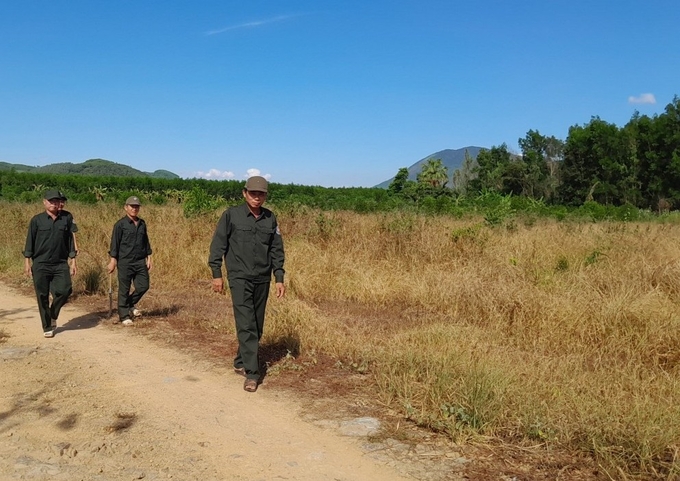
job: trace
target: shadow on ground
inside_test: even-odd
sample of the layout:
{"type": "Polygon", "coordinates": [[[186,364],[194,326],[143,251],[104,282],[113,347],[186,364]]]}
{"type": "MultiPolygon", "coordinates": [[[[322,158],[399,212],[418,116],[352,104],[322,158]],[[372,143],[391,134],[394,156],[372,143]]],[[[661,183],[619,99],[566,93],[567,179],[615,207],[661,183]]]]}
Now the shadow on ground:
{"type": "Polygon", "coordinates": [[[282,360],[288,357],[297,358],[300,353],[300,339],[296,336],[287,335],[279,338],[272,342],[261,344],[259,348],[259,360],[260,364],[259,368],[261,373],[260,382],[266,377],[268,367],[273,365],[282,360]]]}
{"type": "Polygon", "coordinates": [[[72,331],[92,328],[98,325],[106,318],[107,312],[102,311],[102,312],[89,313],[72,319],[66,322],[62,325],[58,325],[55,333],[66,331],[72,331]]]}

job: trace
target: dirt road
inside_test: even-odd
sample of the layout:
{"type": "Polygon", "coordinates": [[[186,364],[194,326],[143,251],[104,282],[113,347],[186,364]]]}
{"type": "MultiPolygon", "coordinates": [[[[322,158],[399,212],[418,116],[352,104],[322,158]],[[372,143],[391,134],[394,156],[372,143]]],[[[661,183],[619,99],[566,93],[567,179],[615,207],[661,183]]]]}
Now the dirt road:
{"type": "Polygon", "coordinates": [[[43,339],[35,300],[0,284],[0,332],[8,337],[0,345],[0,479],[63,480],[131,480],[135,479],[220,480],[390,480],[413,479],[366,452],[365,438],[342,436],[335,427],[325,427],[302,421],[297,402],[287,394],[262,388],[254,395],[243,391],[240,377],[134,334],[127,328],[109,325],[71,305],[64,307],[54,339],[43,339]]]}

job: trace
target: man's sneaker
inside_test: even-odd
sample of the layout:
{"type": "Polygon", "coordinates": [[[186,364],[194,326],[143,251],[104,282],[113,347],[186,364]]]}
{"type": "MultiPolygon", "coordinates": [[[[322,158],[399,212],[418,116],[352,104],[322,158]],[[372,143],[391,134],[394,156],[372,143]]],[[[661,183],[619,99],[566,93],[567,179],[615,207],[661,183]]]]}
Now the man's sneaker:
{"type": "Polygon", "coordinates": [[[124,326],[129,326],[133,325],[133,323],[132,319],[128,318],[125,319],[121,321],[124,326]]]}
{"type": "Polygon", "coordinates": [[[44,332],[44,337],[46,338],[50,338],[54,337],[54,332],[53,330],[49,330],[44,332]]]}
{"type": "Polygon", "coordinates": [[[131,312],[134,317],[141,317],[143,312],[135,307],[133,307],[131,312]]]}

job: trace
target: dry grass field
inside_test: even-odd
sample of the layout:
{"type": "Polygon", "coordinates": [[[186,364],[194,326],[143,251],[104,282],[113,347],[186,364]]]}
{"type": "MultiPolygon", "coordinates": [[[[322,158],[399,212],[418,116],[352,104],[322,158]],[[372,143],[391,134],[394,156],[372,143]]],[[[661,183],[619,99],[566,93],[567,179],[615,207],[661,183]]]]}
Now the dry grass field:
{"type": "MultiPolygon", "coordinates": [[[[317,212],[302,208],[277,210],[285,242],[288,294],[283,301],[270,300],[264,343],[270,373],[294,369],[303,381],[305,372],[320,364],[362,375],[376,406],[463,442],[495,439],[521,446],[544,446],[590,457],[610,479],[677,479],[680,475],[680,220],[672,215],[647,223],[582,223],[535,220],[491,228],[478,218],[457,219],[399,214],[366,214],[317,212]]],[[[210,292],[210,274],[206,264],[209,243],[219,213],[186,220],[179,205],[148,206],[140,214],[148,223],[154,254],[151,291],[142,302],[152,319],[207,351],[221,352],[234,346],[229,300],[210,292]]],[[[75,282],[75,302],[88,302],[106,312],[108,279],[104,273],[110,233],[115,220],[123,215],[122,207],[107,204],[93,205],[67,204],[79,225],[79,273],[75,282]]],[[[0,273],[6,282],[31,287],[22,276],[22,250],[29,218],[42,209],[40,205],[1,203],[7,225],[0,233],[0,273]]]]}

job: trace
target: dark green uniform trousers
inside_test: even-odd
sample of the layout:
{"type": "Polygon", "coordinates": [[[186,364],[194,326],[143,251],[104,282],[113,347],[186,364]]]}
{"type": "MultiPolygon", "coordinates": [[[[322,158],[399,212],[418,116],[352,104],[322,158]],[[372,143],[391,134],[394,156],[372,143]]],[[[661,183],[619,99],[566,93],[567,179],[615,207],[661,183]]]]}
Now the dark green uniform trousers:
{"type": "Polygon", "coordinates": [[[265,310],[270,288],[270,282],[257,283],[244,279],[229,279],[229,284],[232,300],[238,343],[238,351],[233,363],[235,368],[245,368],[247,379],[260,379],[258,354],[259,342],[263,333],[265,310]]]}
{"type": "Polygon", "coordinates": [[[38,305],[44,332],[52,330],[52,320],[58,318],[61,309],[72,292],[72,284],[68,262],[64,262],[56,265],[52,264],[34,263],[32,266],[32,276],[38,302],[38,305]],[[49,294],[52,293],[52,305],[49,304],[49,294]]]}
{"type": "Polygon", "coordinates": [[[150,285],[149,274],[145,259],[137,261],[131,262],[118,263],[117,267],[118,271],[118,313],[121,321],[130,316],[130,311],[140,300],[148,290],[150,285]],[[130,289],[132,284],[134,284],[134,290],[131,294],[130,289]]]}

